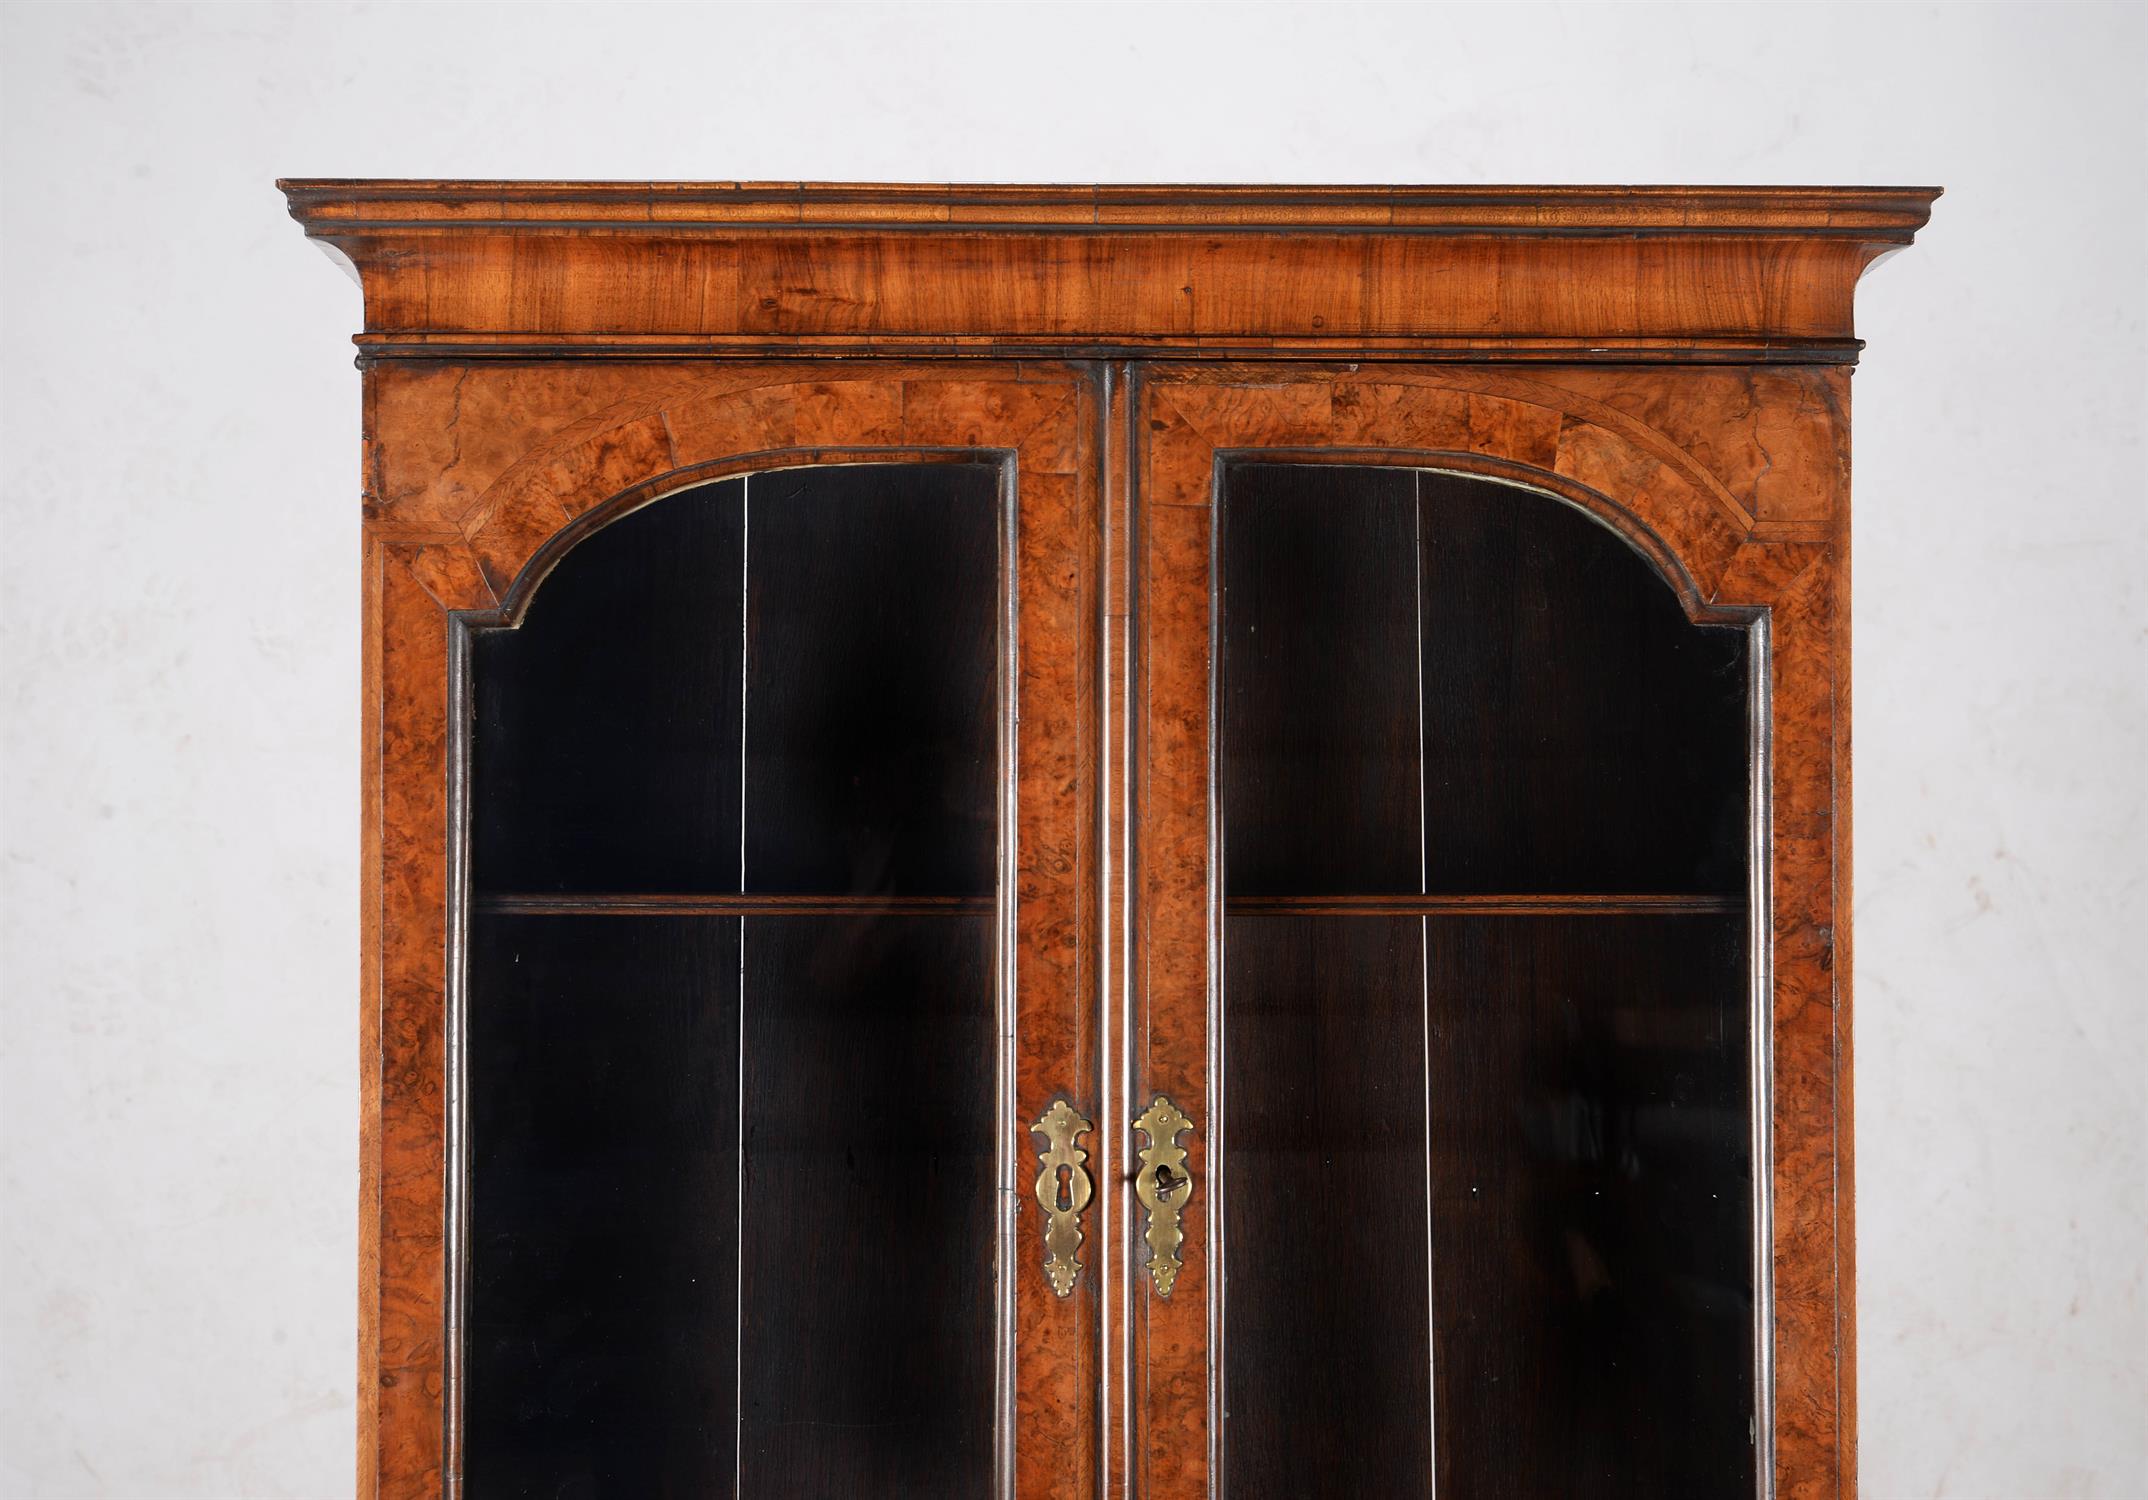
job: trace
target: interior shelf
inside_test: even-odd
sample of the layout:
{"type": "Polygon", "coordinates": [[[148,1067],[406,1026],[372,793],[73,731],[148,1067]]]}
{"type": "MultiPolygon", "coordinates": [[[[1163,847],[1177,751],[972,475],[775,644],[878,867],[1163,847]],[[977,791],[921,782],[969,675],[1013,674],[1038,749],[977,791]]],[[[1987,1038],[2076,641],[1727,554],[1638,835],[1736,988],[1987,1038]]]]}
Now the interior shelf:
{"type": "Polygon", "coordinates": [[[694,915],[758,916],[851,914],[880,915],[957,915],[992,911],[996,903],[992,896],[896,896],[847,894],[513,893],[477,895],[473,904],[478,913],[490,915],[598,914],[671,916],[694,915]]]}
{"type": "Polygon", "coordinates": [[[1745,909],[1741,898],[1713,894],[1639,893],[1439,893],[1390,895],[1233,896],[1226,899],[1224,908],[1232,913],[1257,914],[1373,916],[1661,914],[1729,914],[1745,909]]]}

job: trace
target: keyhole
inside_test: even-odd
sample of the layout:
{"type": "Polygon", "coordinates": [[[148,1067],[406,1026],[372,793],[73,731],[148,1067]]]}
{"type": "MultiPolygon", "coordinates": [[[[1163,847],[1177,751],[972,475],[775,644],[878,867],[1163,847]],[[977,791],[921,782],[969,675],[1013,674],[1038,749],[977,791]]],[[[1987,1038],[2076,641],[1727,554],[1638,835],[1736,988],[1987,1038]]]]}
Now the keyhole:
{"type": "Polygon", "coordinates": [[[1170,1168],[1165,1165],[1159,1165],[1156,1169],[1156,1182],[1159,1195],[1167,1195],[1174,1186],[1175,1180],[1170,1168]]]}
{"type": "Polygon", "coordinates": [[[1056,1208],[1062,1211],[1071,1210],[1071,1169],[1065,1165],[1060,1165],[1056,1170],[1056,1208]]]}

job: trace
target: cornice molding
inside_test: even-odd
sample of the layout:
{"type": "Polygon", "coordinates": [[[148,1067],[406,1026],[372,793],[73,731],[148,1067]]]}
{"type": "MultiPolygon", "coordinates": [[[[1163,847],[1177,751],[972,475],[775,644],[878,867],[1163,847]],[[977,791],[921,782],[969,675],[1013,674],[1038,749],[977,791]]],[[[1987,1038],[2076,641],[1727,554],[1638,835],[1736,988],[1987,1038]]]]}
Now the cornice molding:
{"type": "Polygon", "coordinates": [[[1858,274],[1879,255],[1909,242],[1926,221],[1938,189],[1859,187],[1020,187],[758,183],[609,183],[296,179],[282,182],[293,218],[355,266],[366,292],[365,358],[850,356],[862,353],[1373,359],[1812,362],[1855,360],[1850,301],[1858,274]]]}
{"type": "Polygon", "coordinates": [[[572,225],[723,229],[747,224],[827,227],[973,226],[1064,230],[1090,226],[1159,231],[1346,229],[1361,231],[1579,235],[1787,234],[1845,236],[1906,244],[1926,221],[1939,189],[1907,187],[1441,186],[1031,186],[801,183],[287,179],[279,181],[294,218],[318,234],[333,226],[486,228],[572,225]]]}

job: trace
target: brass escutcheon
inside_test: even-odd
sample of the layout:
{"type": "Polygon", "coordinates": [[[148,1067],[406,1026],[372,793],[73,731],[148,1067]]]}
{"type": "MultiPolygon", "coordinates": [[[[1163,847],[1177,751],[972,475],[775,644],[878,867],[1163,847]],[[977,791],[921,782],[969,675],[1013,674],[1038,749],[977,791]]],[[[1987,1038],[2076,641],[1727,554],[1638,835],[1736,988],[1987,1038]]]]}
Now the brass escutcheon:
{"type": "Polygon", "coordinates": [[[1149,1212],[1145,1238],[1149,1251],[1146,1265],[1158,1296],[1169,1298],[1182,1264],[1178,1251],[1184,1239],[1180,1213],[1193,1192],[1187,1150],[1178,1144],[1178,1137],[1193,1128],[1193,1122],[1164,1095],[1158,1094],[1145,1112],[1134,1121],[1135,1128],[1148,1136],[1149,1144],[1138,1152],[1142,1165],[1135,1182],[1136,1195],[1149,1212]]]}
{"type": "Polygon", "coordinates": [[[1063,1098],[1055,1101],[1029,1129],[1044,1138],[1046,1148],[1038,1153],[1040,1168],[1034,1190],[1044,1214],[1045,1274],[1056,1295],[1064,1299],[1072,1293],[1082,1267],[1077,1255],[1083,1237],[1079,1216],[1092,1197],[1093,1185],[1084,1165],[1089,1152],[1074,1143],[1093,1126],[1063,1098]]]}

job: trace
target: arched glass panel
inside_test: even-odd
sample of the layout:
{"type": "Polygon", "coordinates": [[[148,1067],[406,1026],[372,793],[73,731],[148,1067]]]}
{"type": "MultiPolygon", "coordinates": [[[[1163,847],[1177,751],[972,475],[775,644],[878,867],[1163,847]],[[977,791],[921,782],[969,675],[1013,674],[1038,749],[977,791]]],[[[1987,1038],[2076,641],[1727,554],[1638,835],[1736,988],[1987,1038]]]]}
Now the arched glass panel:
{"type": "Polygon", "coordinates": [[[1309,1495],[1581,1496],[1750,1495],[1754,1481],[1754,1196],[1747,888],[1752,796],[1750,631],[1693,624],[1648,562],[1586,513],[1535,491],[1472,476],[1364,466],[1242,464],[1225,469],[1219,517],[1217,770],[1222,852],[1223,1489],[1236,1500],[1309,1495]]]}
{"type": "Polygon", "coordinates": [[[606,526],[565,555],[516,628],[477,631],[471,647],[471,908],[466,1005],[468,1214],[463,1468],[471,1496],[985,1494],[992,1473],[996,1403],[995,1187],[1003,510],[996,466],[904,463],[808,468],[711,483],[661,500],[606,526]]]}

